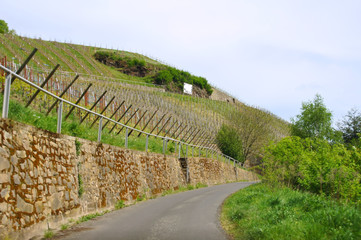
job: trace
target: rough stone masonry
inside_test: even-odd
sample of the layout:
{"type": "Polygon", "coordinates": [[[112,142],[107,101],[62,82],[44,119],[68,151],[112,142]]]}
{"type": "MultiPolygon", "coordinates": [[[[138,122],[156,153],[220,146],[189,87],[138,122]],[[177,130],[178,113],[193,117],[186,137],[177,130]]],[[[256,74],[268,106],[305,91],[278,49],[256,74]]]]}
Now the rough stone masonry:
{"type": "MultiPolygon", "coordinates": [[[[134,201],[137,197],[145,195],[149,197],[170,189],[176,189],[180,186],[186,184],[186,176],[182,170],[179,160],[173,156],[166,156],[159,154],[142,152],[121,148],[46,131],[6,119],[0,119],[0,239],[9,235],[12,239],[26,239],[43,232],[49,227],[54,228],[70,219],[93,212],[114,207],[115,203],[121,200],[128,202],[134,201]],[[81,186],[84,190],[83,194],[78,194],[81,186]]],[[[206,158],[188,158],[190,184],[204,183],[210,185],[239,180],[256,180],[256,176],[252,173],[222,162],[206,158]]]]}

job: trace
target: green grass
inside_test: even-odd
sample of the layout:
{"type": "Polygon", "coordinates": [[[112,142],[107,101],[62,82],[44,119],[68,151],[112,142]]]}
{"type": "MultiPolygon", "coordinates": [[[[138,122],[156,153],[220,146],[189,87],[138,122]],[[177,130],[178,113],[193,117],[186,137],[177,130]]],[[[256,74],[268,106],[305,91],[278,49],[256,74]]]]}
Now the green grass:
{"type": "MultiPolygon", "coordinates": [[[[9,106],[9,118],[13,120],[35,126],[35,127],[52,132],[56,132],[57,120],[57,116],[54,110],[49,116],[29,108],[25,108],[23,104],[15,100],[11,100],[9,106]]],[[[80,124],[78,119],[72,115],[67,120],[62,122],[62,134],[64,134],[93,141],[97,141],[98,132],[97,125],[92,128],[86,123],[80,124]]],[[[101,142],[115,146],[124,147],[125,145],[125,129],[118,136],[113,131],[110,135],[105,128],[102,133],[102,138],[101,142]]],[[[138,138],[134,132],[128,139],[128,148],[134,150],[145,151],[146,138],[144,134],[138,138]]],[[[149,137],[148,152],[163,153],[163,143],[162,139],[151,137],[149,137]]],[[[168,144],[166,154],[172,154],[172,148],[171,144],[168,144]]],[[[3,95],[0,93],[0,105],[2,109],[3,95]]]]}
{"type": "Polygon", "coordinates": [[[54,232],[50,229],[46,230],[44,233],[44,237],[45,239],[52,238],[54,236],[54,232]]]}
{"type": "Polygon", "coordinates": [[[115,208],[116,210],[121,209],[125,207],[125,204],[123,200],[119,200],[115,205],[115,208]]]}
{"type": "Polygon", "coordinates": [[[62,224],[61,226],[61,230],[65,230],[69,228],[69,224],[62,224]]]}
{"type": "Polygon", "coordinates": [[[97,213],[88,214],[81,217],[76,221],[76,225],[77,224],[88,221],[97,217],[100,216],[104,215],[104,214],[108,212],[101,212],[103,213],[95,212],[97,213]]]}
{"type": "Polygon", "coordinates": [[[361,239],[361,210],[349,204],[336,202],[323,197],[293,190],[286,188],[272,188],[264,184],[257,184],[242,190],[234,194],[226,200],[224,204],[221,218],[223,227],[236,239],[343,239],[347,240],[356,239],[361,239]]]}
{"type": "Polygon", "coordinates": [[[170,189],[163,192],[162,191],[162,196],[166,196],[166,195],[178,193],[190,190],[192,190],[207,187],[208,187],[208,185],[203,183],[197,183],[195,186],[190,184],[189,184],[185,186],[180,185],[177,189],[170,189]]]}

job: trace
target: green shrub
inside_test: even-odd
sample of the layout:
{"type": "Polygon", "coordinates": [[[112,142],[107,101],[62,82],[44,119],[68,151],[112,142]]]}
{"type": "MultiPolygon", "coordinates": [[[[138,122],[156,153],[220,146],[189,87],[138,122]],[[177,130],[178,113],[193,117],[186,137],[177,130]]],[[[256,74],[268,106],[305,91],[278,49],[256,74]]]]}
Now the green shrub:
{"type": "MultiPolygon", "coordinates": [[[[81,197],[83,195],[84,191],[84,189],[82,177],[80,173],[78,173],[78,196],[81,197]]],[[[82,164],[78,163],[78,172],[80,172],[80,169],[81,165],[82,164]]]]}
{"type": "Polygon", "coordinates": [[[222,152],[222,153],[227,155],[242,162],[244,161],[244,159],[242,153],[242,140],[237,130],[227,125],[223,124],[219,131],[218,132],[216,138],[216,142],[218,147],[222,152]]]}
{"type": "Polygon", "coordinates": [[[54,232],[50,229],[49,229],[45,231],[44,236],[45,239],[52,238],[54,236],[54,232]]]}
{"type": "Polygon", "coordinates": [[[355,202],[361,201],[361,188],[360,184],[361,178],[360,170],[361,156],[361,150],[356,148],[347,149],[343,144],[330,144],[328,141],[320,139],[302,139],[298,137],[287,137],[276,144],[272,144],[266,148],[265,155],[263,159],[264,173],[264,179],[272,183],[280,182],[289,186],[319,194],[324,194],[339,199],[343,199],[355,202]]]}
{"type": "Polygon", "coordinates": [[[211,95],[213,90],[205,78],[192,75],[188,72],[176,69],[177,68],[168,67],[167,68],[158,72],[154,77],[154,81],[156,84],[167,85],[174,83],[179,89],[181,92],[183,89],[183,84],[186,83],[192,84],[202,89],[206,90],[207,94],[211,95]]]}
{"type": "Polygon", "coordinates": [[[67,224],[62,224],[61,226],[61,230],[65,230],[69,228],[69,225],[67,224]]]}
{"type": "Polygon", "coordinates": [[[76,151],[76,155],[79,156],[80,155],[81,145],[81,144],[76,138],[75,143],[76,151]]]}
{"type": "Polygon", "coordinates": [[[7,23],[3,20],[0,19],[0,34],[8,33],[9,32],[9,28],[7,23]]]}

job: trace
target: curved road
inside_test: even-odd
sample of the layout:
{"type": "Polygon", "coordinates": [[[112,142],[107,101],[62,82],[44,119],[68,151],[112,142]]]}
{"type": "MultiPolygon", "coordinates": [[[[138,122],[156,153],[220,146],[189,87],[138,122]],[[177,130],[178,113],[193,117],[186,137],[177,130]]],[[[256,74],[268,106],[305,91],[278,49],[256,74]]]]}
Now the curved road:
{"type": "Polygon", "coordinates": [[[74,229],[65,231],[62,236],[55,237],[58,239],[116,239],[133,240],[140,239],[148,240],[171,239],[198,239],[196,240],[204,239],[227,239],[226,235],[223,231],[219,224],[218,215],[218,209],[226,197],[236,191],[252,184],[255,182],[239,182],[204,188],[171,195],[150,200],[116,211],[114,211],[96,219],[77,225],[74,229]]]}

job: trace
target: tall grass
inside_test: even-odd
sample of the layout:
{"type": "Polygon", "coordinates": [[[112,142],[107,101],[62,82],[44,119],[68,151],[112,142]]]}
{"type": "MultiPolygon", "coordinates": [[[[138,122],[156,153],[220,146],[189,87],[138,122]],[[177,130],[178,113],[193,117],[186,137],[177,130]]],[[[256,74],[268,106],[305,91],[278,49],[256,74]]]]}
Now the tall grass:
{"type": "Polygon", "coordinates": [[[361,239],[361,213],[360,209],[346,203],[340,203],[320,196],[293,190],[286,188],[272,188],[264,184],[257,184],[242,190],[234,194],[225,201],[222,214],[222,223],[236,239],[346,239],[361,239]]]}

